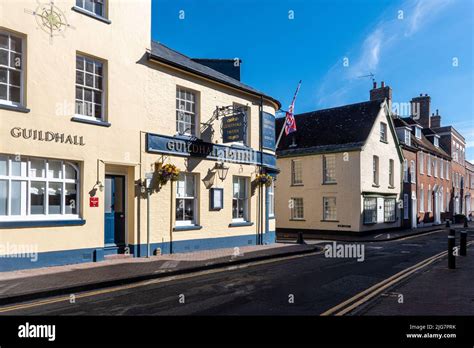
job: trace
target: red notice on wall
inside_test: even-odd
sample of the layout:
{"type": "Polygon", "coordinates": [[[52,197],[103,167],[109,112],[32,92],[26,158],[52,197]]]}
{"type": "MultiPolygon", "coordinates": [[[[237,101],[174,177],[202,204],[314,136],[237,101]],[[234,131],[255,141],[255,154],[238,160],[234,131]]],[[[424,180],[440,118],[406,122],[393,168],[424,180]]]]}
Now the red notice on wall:
{"type": "Polygon", "coordinates": [[[90,199],[89,203],[90,207],[99,207],[99,198],[97,197],[90,197],[90,199]]]}

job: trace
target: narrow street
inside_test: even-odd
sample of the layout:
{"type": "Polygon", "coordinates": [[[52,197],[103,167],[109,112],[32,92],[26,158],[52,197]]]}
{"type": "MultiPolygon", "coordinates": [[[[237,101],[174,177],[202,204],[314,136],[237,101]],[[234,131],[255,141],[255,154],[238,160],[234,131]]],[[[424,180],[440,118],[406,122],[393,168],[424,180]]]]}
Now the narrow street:
{"type": "Polygon", "coordinates": [[[318,315],[366,289],[415,264],[436,254],[446,250],[447,237],[444,231],[394,241],[373,243],[365,243],[365,260],[359,263],[356,259],[338,258],[327,258],[321,253],[308,255],[259,264],[251,264],[240,267],[229,268],[222,271],[183,277],[178,279],[164,280],[141,286],[118,289],[106,289],[83,296],[78,294],[75,303],[70,303],[68,299],[51,303],[47,299],[37,303],[32,303],[0,308],[0,314],[5,315],[318,315]]]}

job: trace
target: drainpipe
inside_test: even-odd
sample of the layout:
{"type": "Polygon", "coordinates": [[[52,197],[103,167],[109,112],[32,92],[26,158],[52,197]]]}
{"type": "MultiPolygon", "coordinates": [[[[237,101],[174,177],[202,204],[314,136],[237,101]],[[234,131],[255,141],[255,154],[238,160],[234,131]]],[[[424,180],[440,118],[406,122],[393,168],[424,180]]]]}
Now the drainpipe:
{"type": "Polygon", "coordinates": [[[149,258],[151,254],[150,241],[150,188],[148,187],[146,188],[147,196],[147,258],[149,258]]]}

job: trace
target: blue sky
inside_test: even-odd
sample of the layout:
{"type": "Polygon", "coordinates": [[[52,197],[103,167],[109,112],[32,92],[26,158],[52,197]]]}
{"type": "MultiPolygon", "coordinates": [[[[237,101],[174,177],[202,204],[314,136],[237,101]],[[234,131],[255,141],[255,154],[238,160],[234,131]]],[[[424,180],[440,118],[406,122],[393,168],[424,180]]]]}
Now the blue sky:
{"type": "Polygon", "coordinates": [[[370,78],[358,77],[374,72],[377,82],[384,81],[393,88],[394,103],[408,103],[412,97],[427,93],[432,97],[432,111],[439,110],[444,125],[453,124],[467,140],[467,158],[474,162],[474,49],[473,24],[474,2],[470,0],[213,0],[152,0],[152,38],[191,57],[208,58],[239,58],[243,61],[241,75],[243,82],[261,90],[281,101],[284,109],[288,107],[298,81],[304,80],[294,110],[298,113],[367,100],[372,83],[370,78]]]}

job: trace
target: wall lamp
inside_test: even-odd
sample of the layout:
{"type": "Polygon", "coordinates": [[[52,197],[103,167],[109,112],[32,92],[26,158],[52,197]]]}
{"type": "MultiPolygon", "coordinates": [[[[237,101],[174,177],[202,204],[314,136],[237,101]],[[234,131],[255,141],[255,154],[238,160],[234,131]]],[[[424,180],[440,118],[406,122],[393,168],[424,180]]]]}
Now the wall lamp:
{"type": "Polygon", "coordinates": [[[219,179],[222,181],[224,181],[228,173],[229,167],[226,167],[224,163],[222,162],[220,163],[216,163],[214,169],[216,169],[218,174],[219,179]]]}

